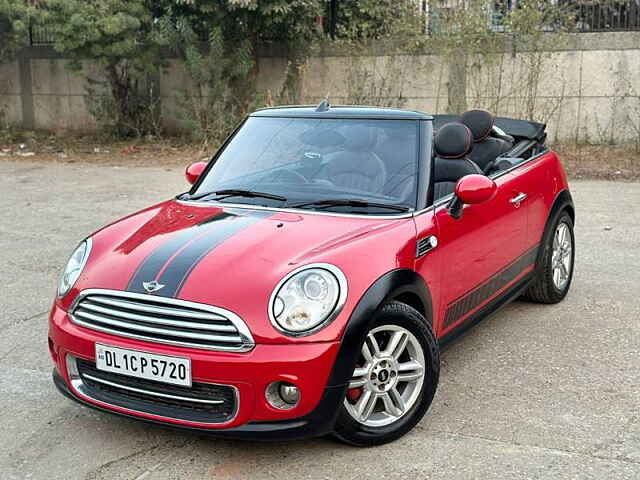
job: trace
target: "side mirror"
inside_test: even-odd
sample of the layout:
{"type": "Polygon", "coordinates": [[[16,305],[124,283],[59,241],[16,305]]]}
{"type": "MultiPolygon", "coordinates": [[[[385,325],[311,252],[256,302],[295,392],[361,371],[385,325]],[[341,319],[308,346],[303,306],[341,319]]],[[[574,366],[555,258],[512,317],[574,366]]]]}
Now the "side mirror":
{"type": "Polygon", "coordinates": [[[194,184],[198,179],[207,166],[207,162],[195,162],[187,167],[185,171],[185,176],[189,184],[194,184]]]}
{"type": "Polygon", "coordinates": [[[455,193],[448,206],[449,213],[453,218],[458,219],[461,217],[464,204],[476,204],[485,202],[493,198],[497,190],[497,186],[494,181],[483,175],[473,174],[461,178],[456,185],[455,193]]]}

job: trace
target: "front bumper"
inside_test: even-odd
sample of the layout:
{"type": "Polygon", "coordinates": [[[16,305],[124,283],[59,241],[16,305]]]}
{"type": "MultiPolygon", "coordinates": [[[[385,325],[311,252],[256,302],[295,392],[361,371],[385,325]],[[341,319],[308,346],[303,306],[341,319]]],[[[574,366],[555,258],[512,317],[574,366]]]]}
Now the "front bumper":
{"type": "Polygon", "coordinates": [[[338,413],[340,404],[345,394],[346,386],[327,387],[316,409],[306,416],[294,419],[277,421],[251,422],[236,427],[212,429],[195,427],[186,424],[172,423],[138,416],[102,407],[84,400],[72,393],[69,387],[56,368],[53,369],[53,381],[58,390],[68,398],[85,406],[113,414],[168,427],[205,433],[216,437],[266,441],[277,441],[303,439],[317,437],[331,433],[338,413]]]}
{"type": "Polygon", "coordinates": [[[50,313],[49,345],[55,365],[53,382],[62,393],[79,403],[106,411],[150,422],[207,432],[218,435],[257,439],[303,438],[322,435],[331,432],[346,388],[345,385],[327,385],[340,345],[336,342],[273,345],[259,344],[251,351],[245,353],[205,351],[157,344],[124,338],[87,329],[73,324],[64,310],[55,305],[50,313]],[[87,395],[71,378],[67,359],[73,357],[95,363],[95,342],[123,348],[135,349],[160,354],[190,357],[194,382],[225,385],[235,389],[237,405],[233,417],[221,423],[188,420],[132,408],[125,402],[105,402],[87,395]],[[270,383],[277,380],[293,383],[301,390],[300,402],[291,410],[278,410],[266,403],[265,390],[270,383]]]}

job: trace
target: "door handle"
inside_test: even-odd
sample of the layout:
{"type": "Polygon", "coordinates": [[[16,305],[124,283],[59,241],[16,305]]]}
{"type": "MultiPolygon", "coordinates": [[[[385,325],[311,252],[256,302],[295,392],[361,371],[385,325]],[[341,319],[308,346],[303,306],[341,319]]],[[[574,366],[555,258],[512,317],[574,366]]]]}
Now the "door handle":
{"type": "Polygon", "coordinates": [[[527,198],[527,194],[525,193],[519,193],[518,195],[510,199],[510,203],[514,204],[518,204],[520,203],[527,198]]]}

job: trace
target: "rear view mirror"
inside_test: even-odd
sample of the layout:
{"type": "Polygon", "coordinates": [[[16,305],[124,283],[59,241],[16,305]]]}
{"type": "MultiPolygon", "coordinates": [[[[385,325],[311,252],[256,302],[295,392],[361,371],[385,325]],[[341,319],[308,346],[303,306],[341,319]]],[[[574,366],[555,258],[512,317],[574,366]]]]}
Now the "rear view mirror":
{"type": "Polygon", "coordinates": [[[193,185],[198,179],[209,163],[205,162],[195,162],[187,167],[185,171],[185,176],[188,182],[193,185]]]}
{"type": "Polygon", "coordinates": [[[497,190],[497,186],[494,181],[483,175],[473,174],[462,177],[456,185],[454,195],[448,206],[449,213],[452,217],[457,219],[461,217],[464,204],[476,204],[485,202],[493,198],[497,190]]]}

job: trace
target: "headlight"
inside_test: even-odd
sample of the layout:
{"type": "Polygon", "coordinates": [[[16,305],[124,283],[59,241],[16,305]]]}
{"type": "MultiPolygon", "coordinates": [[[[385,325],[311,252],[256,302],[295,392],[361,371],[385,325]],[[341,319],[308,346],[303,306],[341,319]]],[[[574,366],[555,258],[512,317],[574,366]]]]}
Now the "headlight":
{"type": "Polygon", "coordinates": [[[325,326],[337,316],[345,302],[347,291],[347,285],[345,275],[337,267],[327,264],[310,264],[295,270],[286,276],[275,288],[270,300],[269,311],[270,317],[275,327],[287,334],[296,336],[307,335],[316,331],[325,326]]]}
{"type": "Polygon", "coordinates": [[[58,297],[64,297],[75,283],[79,277],[85,265],[90,253],[92,244],[91,239],[89,238],[81,243],[72,254],[64,270],[59,282],[58,289],[58,297]]]}

